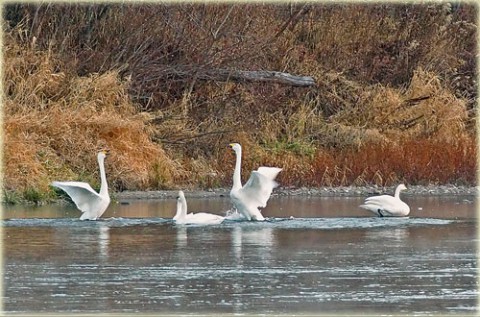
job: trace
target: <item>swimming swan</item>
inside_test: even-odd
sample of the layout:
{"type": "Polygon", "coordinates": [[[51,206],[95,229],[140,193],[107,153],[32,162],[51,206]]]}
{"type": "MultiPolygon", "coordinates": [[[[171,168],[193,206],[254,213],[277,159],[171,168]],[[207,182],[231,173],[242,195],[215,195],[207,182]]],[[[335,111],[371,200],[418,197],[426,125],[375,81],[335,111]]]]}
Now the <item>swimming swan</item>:
{"type": "Polygon", "coordinates": [[[186,218],[190,218],[193,214],[194,213],[188,213],[187,215],[186,210],[185,213],[186,215],[183,214],[183,205],[182,207],[183,202],[181,200],[183,199],[179,198],[182,196],[184,201],[185,206],[185,210],[187,209],[186,199],[185,199],[183,191],[179,191],[179,195],[177,197],[177,207],[175,216],[172,219],[176,222],[179,218],[181,222],[183,220],[186,218]]]}
{"type": "Polygon", "coordinates": [[[408,188],[403,184],[399,184],[396,189],[394,197],[389,195],[374,196],[366,198],[365,203],[359,206],[362,208],[370,211],[376,214],[381,217],[391,216],[398,217],[406,216],[410,213],[410,209],[408,205],[400,199],[400,192],[408,188]]]}
{"type": "Polygon", "coordinates": [[[233,185],[230,194],[231,201],[236,209],[238,211],[248,220],[253,220],[262,221],[265,219],[258,208],[263,208],[265,207],[273,189],[278,185],[274,180],[277,175],[282,169],[275,167],[259,167],[258,170],[252,172],[249,179],[246,184],[242,187],[241,180],[241,159],[242,149],[240,144],[236,143],[233,143],[229,145],[234,151],[236,155],[236,162],[233,177],[233,185]]]}
{"type": "Polygon", "coordinates": [[[193,213],[187,214],[187,205],[185,197],[183,191],[179,191],[179,195],[177,198],[177,208],[175,217],[173,218],[176,224],[194,224],[211,225],[220,224],[224,219],[224,217],[218,215],[207,213],[202,212],[198,213],[193,213]]]}
{"type": "Polygon", "coordinates": [[[61,182],[55,181],[50,184],[53,186],[62,189],[67,193],[80,211],[82,211],[81,220],[95,220],[101,217],[109,205],[110,199],[108,192],[108,187],[105,173],[104,162],[106,155],[106,151],[100,151],[97,156],[100,172],[101,182],[100,193],[95,192],[89,184],[84,182],[71,181],[61,182]]]}

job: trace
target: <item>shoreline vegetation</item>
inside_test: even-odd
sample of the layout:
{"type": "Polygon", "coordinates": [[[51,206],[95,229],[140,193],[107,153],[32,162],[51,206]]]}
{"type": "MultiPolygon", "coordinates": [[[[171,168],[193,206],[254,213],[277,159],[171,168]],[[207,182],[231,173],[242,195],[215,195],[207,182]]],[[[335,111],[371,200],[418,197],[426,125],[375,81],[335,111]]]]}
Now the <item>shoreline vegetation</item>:
{"type": "MultiPolygon", "coordinates": [[[[391,195],[394,193],[396,186],[381,187],[372,185],[370,186],[345,186],[331,187],[309,188],[304,187],[294,188],[288,188],[280,187],[275,189],[272,193],[271,197],[300,196],[305,197],[365,197],[386,194],[391,195]]],[[[407,191],[402,193],[402,197],[429,196],[440,196],[444,197],[453,196],[463,196],[470,203],[475,203],[476,199],[480,193],[480,188],[476,186],[436,185],[414,185],[408,187],[407,191]]],[[[136,200],[152,200],[175,199],[178,195],[178,190],[148,190],[146,191],[130,191],[114,192],[110,193],[112,202],[121,204],[136,200]]],[[[186,190],[185,194],[187,198],[216,198],[229,197],[230,188],[212,188],[208,189],[194,189],[186,190]]],[[[35,202],[24,200],[20,202],[27,205],[32,204],[56,203],[61,204],[72,202],[68,196],[64,195],[58,199],[46,201],[35,202]]]]}
{"type": "Polygon", "coordinates": [[[238,141],[243,147],[242,179],[246,181],[251,171],[263,165],[283,168],[277,179],[283,188],[370,188],[383,188],[402,183],[412,186],[474,188],[477,181],[476,99],[477,95],[476,66],[477,5],[467,2],[455,4],[441,3],[420,4],[222,4],[6,4],[3,9],[4,113],[3,202],[45,203],[64,196],[49,185],[54,180],[86,181],[98,189],[99,181],[96,153],[103,148],[110,151],[105,163],[111,193],[169,190],[198,190],[230,188],[235,159],[227,144],[238,141]],[[313,86],[297,86],[279,82],[243,80],[237,74],[250,74],[255,71],[279,72],[314,78],[313,86]],[[238,77],[227,75],[229,70],[238,77]]]}

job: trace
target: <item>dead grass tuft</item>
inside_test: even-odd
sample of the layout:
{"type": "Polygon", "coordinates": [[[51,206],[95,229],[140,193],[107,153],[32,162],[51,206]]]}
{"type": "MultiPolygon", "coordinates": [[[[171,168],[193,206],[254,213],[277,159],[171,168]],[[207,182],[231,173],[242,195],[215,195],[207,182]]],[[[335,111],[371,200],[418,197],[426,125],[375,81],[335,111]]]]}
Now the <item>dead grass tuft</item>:
{"type": "Polygon", "coordinates": [[[181,173],[179,165],[168,157],[158,144],[153,143],[151,139],[153,131],[141,114],[135,114],[136,110],[126,91],[126,83],[120,81],[116,73],[92,74],[86,77],[78,77],[66,74],[55,61],[55,57],[47,53],[29,52],[25,61],[16,57],[19,47],[7,46],[6,60],[7,68],[5,74],[9,79],[4,110],[7,114],[5,121],[5,189],[21,191],[31,186],[47,192],[49,181],[63,179],[82,179],[98,185],[98,168],[96,160],[96,151],[107,147],[110,151],[106,166],[109,182],[116,190],[147,188],[157,184],[160,178],[163,186],[170,186],[174,177],[181,173]],[[52,88],[48,83],[57,82],[54,95],[52,88]],[[26,64],[30,66],[29,74],[25,74],[26,64]]]}
{"type": "Polygon", "coordinates": [[[344,124],[356,127],[362,127],[379,131],[387,139],[409,138],[428,138],[433,137],[451,141],[466,132],[465,123],[468,118],[468,114],[465,101],[457,97],[442,84],[440,78],[434,74],[419,69],[415,72],[409,85],[405,91],[379,85],[375,85],[360,96],[356,106],[345,109],[334,116],[335,120],[344,124]]]}

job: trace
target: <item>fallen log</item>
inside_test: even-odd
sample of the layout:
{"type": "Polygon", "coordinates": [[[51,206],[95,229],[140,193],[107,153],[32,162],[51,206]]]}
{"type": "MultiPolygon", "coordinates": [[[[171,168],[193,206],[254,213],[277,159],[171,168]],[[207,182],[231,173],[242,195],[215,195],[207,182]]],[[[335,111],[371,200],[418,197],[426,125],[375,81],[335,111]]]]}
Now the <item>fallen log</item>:
{"type": "Polygon", "coordinates": [[[296,76],[288,73],[275,71],[248,71],[240,70],[193,68],[194,67],[165,67],[164,69],[156,73],[156,75],[148,78],[143,79],[143,83],[147,82],[163,80],[173,80],[178,79],[183,80],[187,78],[194,78],[194,81],[198,80],[223,81],[232,81],[267,82],[271,82],[294,86],[308,87],[316,85],[315,79],[310,76],[296,76]]]}
{"type": "Polygon", "coordinates": [[[308,76],[297,76],[282,72],[272,71],[252,71],[230,70],[219,69],[215,70],[209,70],[204,73],[197,73],[197,78],[205,80],[231,81],[250,81],[273,82],[295,86],[300,86],[307,87],[315,85],[315,78],[308,76]]]}

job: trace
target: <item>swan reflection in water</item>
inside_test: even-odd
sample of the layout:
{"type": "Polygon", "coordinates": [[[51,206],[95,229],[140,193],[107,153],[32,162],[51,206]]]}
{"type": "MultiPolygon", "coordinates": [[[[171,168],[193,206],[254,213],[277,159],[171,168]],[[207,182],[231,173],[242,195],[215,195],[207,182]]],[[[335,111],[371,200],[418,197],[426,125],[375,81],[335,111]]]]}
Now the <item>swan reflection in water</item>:
{"type": "Polygon", "coordinates": [[[187,228],[184,226],[176,226],[176,247],[179,248],[183,248],[187,246],[187,228]]]}
{"type": "Polygon", "coordinates": [[[99,253],[100,259],[105,261],[108,260],[108,253],[110,241],[110,231],[109,233],[110,228],[107,226],[100,226],[99,229],[98,239],[99,245],[99,253]]]}
{"type": "Polygon", "coordinates": [[[251,245],[256,246],[255,250],[257,250],[256,255],[259,255],[264,261],[265,259],[268,263],[270,259],[270,252],[275,243],[274,231],[272,228],[250,229],[243,228],[239,226],[237,226],[232,229],[232,237],[231,242],[233,253],[237,262],[237,263],[241,263],[243,255],[242,252],[242,245],[251,245]]]}
{"type": "Polygon", "coordinates": [[[60,230],[58,237],[59,241],[58,243],[62,245],[69,244],[70,250],[77,250],[79,246],[91,246],[88,248],[83,249],[82,254],[89,257],[97,258],[101,261],[107,261],[109,257],[110,237],[110,227],[107,225],[97,221],[93,227],[75,227],[71,228],[67,238],[64,230],[60,230]]]}
{"type": "Polygon", "coordinates": [[[386,229],[378,230],[370,230],[366,232],[366,237],[367,239],[376,241],[379,240],[392,240],[398,242],[404,241],[404,240],[408,239],[410,233],[408,228],[394,228],[396,229],[392,229],[384,230],[386,229]]]}
{"type": "MultiPolygon", "coordinates": [[[[231,246],[237,269],[241,271],[245,270],[258,269],[262,270],[271,266],[272,256],[276,249],[275,244],[274,228],[243,228],[240,226],[235,226],[231,232],[231,246]],[[257,266],[253,268],[248,264],[244,266],[244,263],[252,263],[253,261],[257,266]],[[245,245],[246,253],[242,252],[245,245]]],[[[232,283],[232,297],[233,313],[235,314],[244,312],[245,295],[249,293],[248,286],[250,284],[247,277],[249,275],[240,274],[240,278],[234,283],[232,283]]]]}

